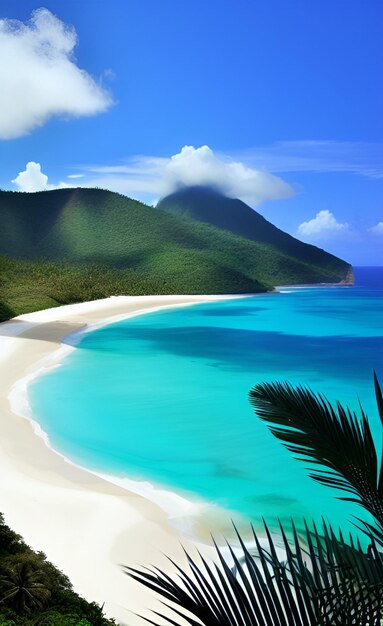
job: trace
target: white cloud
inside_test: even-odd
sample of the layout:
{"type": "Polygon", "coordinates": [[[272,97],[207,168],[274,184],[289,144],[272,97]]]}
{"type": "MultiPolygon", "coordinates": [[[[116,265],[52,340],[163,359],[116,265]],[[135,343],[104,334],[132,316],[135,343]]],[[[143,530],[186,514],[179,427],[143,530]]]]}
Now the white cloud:
{"type": "Polygon", "coordinates": [[[42,172],[41,164],[33,161],[31,161],[26,164],[25,170],[19,172],[16,178],[11,181],[18,189],[18,191],[25,192],[34,192],[73,187],[73,185],[66,182],[61,181],[56,184],[52,184],[48,182],[48,176],[42,172]]]}
{"type": "Polygon", "coordinates": [[[22,136],[42,125],[53,116],[76,117],[92,115],[106,110],[113,103],[110,94],[85,71],[77,66],[73,53],[78,39],[75,30],[61,21],[48,10],[43,8],[33,12],[30,22],[24,23],[14,20],[0,19],[0,81],[1,87],[0,110],[0,139],[12,139],[22,136]]]}
{"type": "Polygon", "coordinates": [[[372,233],[380,235],[383,235],[383,221],[381,221],[371,228],[369,229],[372,233]]]}
{"type": "Polygon", "coordinates": [[[11,182],[17,186],[19,191],[28,192],[33,192],[47,190],[53,187],[48,184],[48,176],[41,171],[41,164],[33,161],[28,162],[24,171],[19,172],[18,176],[11,182]]]}
{"type": "Polygon", "coordinates": [[[197,148],[185,145],[180,152],[170,158],[141,156],[132,158],[127,165],[90,167],[84,168],[83,172],[67,175],[68,182],[48,183],[48,177],[41,172],[40,164],[30,161],[24,170],[12,181],[21,191],[33,191],[66,187],[73,185],[84,187],[100,187],[134,197],[149,204],[157,203],[159,198],[174,191],[183,186],[207,185],[216,187],[229,197],[237,197],[254,206],[266,200],[272,200],[289,197],[294,193],[293,188],[280,178],[263,171],[250,168],[242,163],[214,153],[207,145],[197,148]]]}
{"type": "Polygon", "coordinates": [[[339,223],[334,216],[329,210],[321,210],[314,218],[306,222],[301,223],[298,228],[298,234],[302,236],[315,237],[333,235],[342,232],[349,231],[349,225],[346,223],[339,223]]]}
{"type": "Polygon", "coordinates": [[[191,146],[184,146],[180,152],[168,158],[139,156],[133,159],[126,165],[88,167],[88,173],[98,175],[87,181],[87,185],[97,185],[127,194],[138,195],[147,200],[148,196],[152,196],[151,202],[156,197],[168,194],[183,186],[194,185],[209,185],[214,186],[230,197],[238,197],[255,207],[265,200],[271,200],[284,198],[292,196],[294,192],[291,186],[280,178],[262,170],[249,167],[239,161],[235,161],[224,155],[218,155],[206,145],[198,148],[191,146]]]}
{"type": "Polygon", "coordinates": [[[198,185],[214,185],[231,197],[241,197],[255,206],[264,200],[277,199],[291,196],[293,192],[291,187],[281,179],[265,171],[257,170],[246,166],[242,163],[218,157],[207,145],[196,148],[192,146],[184,146],[181,152],[171,157],[165,167],[165,184],[170,191],[179,186],[198,185]]]}

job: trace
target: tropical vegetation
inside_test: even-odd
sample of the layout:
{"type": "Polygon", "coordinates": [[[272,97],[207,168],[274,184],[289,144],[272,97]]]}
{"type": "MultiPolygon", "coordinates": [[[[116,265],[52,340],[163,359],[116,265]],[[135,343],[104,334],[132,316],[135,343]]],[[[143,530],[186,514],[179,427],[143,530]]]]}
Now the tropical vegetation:
{"type": "MultiPolygon", "coordinates": [[[[158,209],[106,190],[77,188],[31,193],[0,191],[0,321],[21,313],[69,303],[86,301],[111,295],[256,293],[268,291],[278,284],[336,282],[346,277],[350,267],[347,263],[313,246],[302,243],[276,228],[244,204],[240,204],[248,219],[256,222],[250,237],[233,230],[231,223],[221,225],[213,223],[208,215],[188,215],[163,201],[158,209]]],[[[219,201],[225,214],[234,213],[239,220],[237,203],[219,194],[219,201]]],[[[213,201],[207,191],[207,205],[213,201]]]]}
{"type": "MultiPolygon", "coordinates": [[[[305,531],[299,533],[293,521],[290,528],[280,527],[279,535],[273,536],[265,522],[265,541],[253,529],[253,544],[250,548],[237,532],[239,549],[228,545],[229,560],[225,550],[216,546],[217,562],[211,565],[200,555],[196,559],[188,555],[189,570],[184,572],[174,563],[178,576],[170,576],[163,570],[126,568],[126,573],[158,594],[170,611],[157,611],[149,622],[157,626],[159,617],[174,626],[182,619],[191,626],[202,624],[206,626],[380,626],[383,622],[383,611],[382,454],[374,440],[368,418],[361,407],[359,415],[339,403],[334,407],[324,395],[314,393],[310,388],[277,382],[257,384],[250,392],[250,400],[259,418],[267,422],[272,433],[296,456],[315,467],[309,475],[315,480],[338,491],[338,498],[355,502],[368,512],[374,522],[358,518],[356,524],[368,538],[367,545],[351,536],[345,538],[341,531],[336,532],[324,522],[319,530],[314,524],[305,523],[305,531]]],[[[383,431],[383,399],[381,389],[375,375],[375,390],[382,435],[383,431]]]]}
{"type": "Polygon", "coordinates": [[[326,272],[344,271],[344,262],[320,248],[303,242],[277,228],[256,211],[239,199],[226,197],[216,189],[209,187],[196,186],[182,188],[163,198],[158,204],[158,208],[174,215],[186,217],[216,226],[220,228],[255,242],[260,242],[271,245],[281,253],[299,260],[326,272]]]}
{"type": "MultiPolygon", "coordinates": [[[[368,533],[372,532],[383,544],[383,455],[374,439],[368,418],[361,406],[360,417],[353,411],[339,403],[334,407],[323,394],[317,394],[307,387],[301,386],[294,388],[288,383],[275,382],[256,385],[250,392],[250,401],[254,407],[259,418],[267,422],[273,435],[285,445],[297,458],[314,466],[309,475],[314,480],[341,492],[340,499],[355,502],[364,508],[373,518],[375,526],[359,518],[359,523],[368,533]]],[[[382,392],[376,374],[374,374],[375,393],[382,434],[383,436],[383,403],[382,392]]]]}
{"type": "Polygon", "coordinates": [[[72,586],[68,578],[52,564],[48,561],[42,552],[35,552],[13,531],[6,524],[0,514],[0,626],[112,626],[115,622],[106,618],[101,607],[94,603],[89,603],[72,590],[72,586]]]}

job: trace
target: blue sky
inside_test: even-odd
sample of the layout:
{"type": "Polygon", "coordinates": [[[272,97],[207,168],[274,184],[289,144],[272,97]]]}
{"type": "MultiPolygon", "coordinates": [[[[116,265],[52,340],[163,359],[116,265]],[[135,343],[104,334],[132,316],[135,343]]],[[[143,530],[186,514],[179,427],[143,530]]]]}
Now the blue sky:
{"type": "Polygon", "coordinates": [[[27,0],[1,0],[0,54],[7,59],[0,70],[3,91],[0,100],[0,186],[7,189],[36,189],[70,185],[102,185],[151,203],[180,184],[214,182],[230,195],[241,197],[281,228],[357,264],[383,265],[383,95],[382,83],[383,49],[383,4],[378,0],[240,0],[116,0],[102,1],[54,0],[41,4],[27,0]]]}

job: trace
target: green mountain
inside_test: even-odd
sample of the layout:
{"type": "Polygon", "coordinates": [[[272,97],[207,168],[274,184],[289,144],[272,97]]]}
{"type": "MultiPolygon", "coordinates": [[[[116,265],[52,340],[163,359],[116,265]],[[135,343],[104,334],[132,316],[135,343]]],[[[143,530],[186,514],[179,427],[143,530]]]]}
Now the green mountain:
{"type": "MultiPolygon", "coordinates": [[[[256,242],[270,245],[276,248],[278,252],[315,267],[315,272],[321,269],[325,272],[336,272],[331,282],[336,282],[341,279],[344,263],[334,256],[315,246],[304,243],[279,229],[242,201],[238,199],[228,198],[213,188],[205,187],[187,187],[167,196],[158,203],[157,208],[164,210],[175,215],[192,218],[201,222],[211,224],[256,242]]],[[[326,282],[325,276],[322,282],[326,282]]],[[[318,282],[315,280],[306,282],[318,282]]]]}
{"type": "Polygon", "coordinates": [[[253,293],[267,290],[278,284],[337,282],[347,278],[350,266],[336,257],[297,241],[278,230],[239,201],[230,200],[209,190],[188,190],[193,198],[194,208],[169,203],[177,194],[164,199],[158,209],[109,191],[77,188],[34,193],[0,191],[0,318],[4,319],[20,313],[65,303],[87,300],[119,294],[224,293],[253,293]],[[209,202],[216,207],[221,202],[229,220],[231,202],[245,208],[264,223],[264,230],[279,233],[280,241],[262,233],[258,237],[254,229],[248,232],[235,230],[235,221],[219,224],[218,218],[201,220],[204,216],[195,214],[199,203],[208,210],[209,202]],[[283,238],[295,242],[295,248],[283,243],[283,238]]]}

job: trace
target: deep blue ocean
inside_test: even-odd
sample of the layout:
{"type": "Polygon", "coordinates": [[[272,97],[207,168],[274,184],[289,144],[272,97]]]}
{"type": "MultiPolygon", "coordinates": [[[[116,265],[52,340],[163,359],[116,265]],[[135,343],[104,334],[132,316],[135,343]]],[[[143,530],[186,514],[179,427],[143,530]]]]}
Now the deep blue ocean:
{"type": "Polygon", "coordinates": [[[350,514],[358,512],[355,506],[335,499],[335,492],[315,483],[306,475],[305,464],[295,461],[255,415],[248,401],[248,390],[260,381],[282,380],[307,384],[334,400],[338,399],[356,408],[360,399],[375,429],[378,425],[373,389],[372,373],[374,368],[383,382],[383,268],[355,268],[356,287],[282,288],[282,292],[150,313],[69,338],[78,348],[63,361],[62,366],[35,380],[29,389],[32,410],[53,446],[74,461],[88,468],[117,476],[148,480],[192,497],[196,496],[240,514],[258,524],[262,516],[271,521],[325,516],[334,524],[349,528],[350,514]]]}

